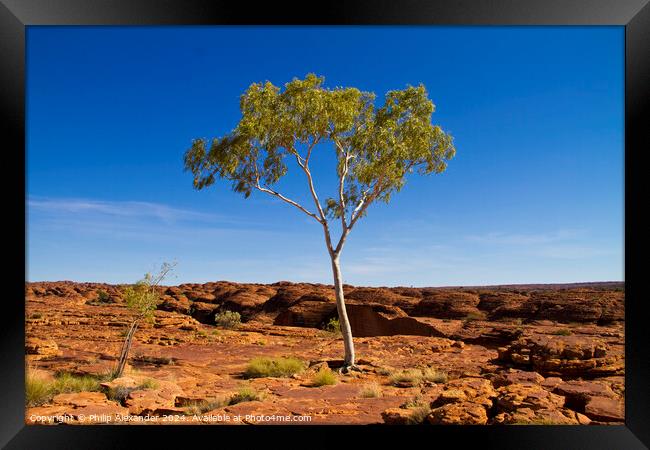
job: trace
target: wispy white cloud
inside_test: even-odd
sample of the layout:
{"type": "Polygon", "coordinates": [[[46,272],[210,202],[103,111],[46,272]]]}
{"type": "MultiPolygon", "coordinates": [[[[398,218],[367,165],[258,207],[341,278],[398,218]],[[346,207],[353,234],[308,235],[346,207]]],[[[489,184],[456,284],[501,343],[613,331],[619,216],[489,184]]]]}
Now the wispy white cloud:
{"type": "Polygon", "coordinates": [[[529,257],[568,260],[594,258],[606,256],[613,256],[620,253],[611,248],[611,244],[595,242],[585,230],[575,229],[563,229],[541,233],[499,233],[495,232],[478,235],[467,236],[466,240],[473,243],[482,244],[493,249],[497,246],[502,251],[512,256],[521,255],[529,257]]]}
{"type": "Polygon", "coordinates": [[[558,259],[578,259],[591,258],[601,256],[615,255],[618,253],[608,248],[598,248],[589,246],[566,244],[561,245],[545,246],[536,251],[536,254],[542,257],[558,259]]]}
{"type": "Polygon", "coordinates": [[[27,203],[28,211],[40,211],[59,214],[57,215],[68,214],[72,215],[79,214],[96,214],[128,218],[152,218],[167,222],[189,220],[222,221],[228,219],[217,215],[178,208],[159,203],[136,201],[109,201],[85,199],[63,198],[29,197],[27,203]]]}
{"type": "Polygon", "coordinates": [[[485,244],[514,245],[526,245],[545,244],[569,240],[577,238],[585,233],[581,230],[570,230],[566,229],[551,232],[541,233],[512,233],[494,232],[478,235],[470,235],[466,237],[468,241],[485,244]]]}
{"type": "Polygon", "coordinates": [[[87,236],[118,241],[139,241],[153,243],[158,242],[168,244],[172,242],[195,245],[204,240],[208,241],[234,239],[244,239],[248,236],[259,235],[270,235],[277,232],[259,223],[240,220],[236,218],[171,206],[167,204],[136,201],[111,201],[84,199],[29,197],[27,201],[28,238],[35,236],[46,237],[52,233],[65,233],[66,235],[87,236]]]}

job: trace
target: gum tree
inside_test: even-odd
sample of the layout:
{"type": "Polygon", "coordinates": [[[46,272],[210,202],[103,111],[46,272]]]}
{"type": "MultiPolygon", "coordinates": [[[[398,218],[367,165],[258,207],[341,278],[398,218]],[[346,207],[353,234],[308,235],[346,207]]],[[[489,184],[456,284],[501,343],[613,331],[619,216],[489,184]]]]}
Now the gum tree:
{"type": "Polygon", "coordinates": [[[121,377],[125,367],[132,344],[132,340],[139,325],[142,321],[152,321],[159,301],[159,295],[157,288],[162,281],[173,269],[176,263],[163,263],[159,271],[155,276],[150,273],[145,274],[144,278],[140,280],[133,285],[126,287],[123,291],[125,302],[131,313],[131,320],[122,346],[116,367],[113,373],[114,378],[121,377]]]}
{"type": "Polygon", "coordinates": [[[423,85],[387,92],[383,105],[375,107],[375,94],[354,88],[324,88],[324,78],[309,73],[304,79],[295,79],[285,84],[283,90],[269,82],[252,84],[240,98],[241,120],[229,134],[219,138],[193,140],[184,157],[185,168],[193,174],[194,187],[199,190],[211,185],[218,179],[230,180],[233,190],[248,198],[255,190],[278,198],[315,220],[322,228],[332,267],[338,313],[345,349],[344,370],[354,368],[355,358],[351,328],[346,311],[340,262],[341,253],[350,232],[360,218],[364,217],[370,205],[376,202],[389,202],[391,195],[403,187],[409,174],[442,173],[455,152],[451,136],[430,121],[435,107],[423,85]],[[313,153],[332,150],[336,156],[337,189],[335,195],[321,202],[310,167],[313,153]],[[313,206],[303,205],[276,189],[276,184],[288,172],[290,164],[303,173],[313,206]],[[331,227],[334,222],[340,222],[338,240],[333,239],[331,227]]]}

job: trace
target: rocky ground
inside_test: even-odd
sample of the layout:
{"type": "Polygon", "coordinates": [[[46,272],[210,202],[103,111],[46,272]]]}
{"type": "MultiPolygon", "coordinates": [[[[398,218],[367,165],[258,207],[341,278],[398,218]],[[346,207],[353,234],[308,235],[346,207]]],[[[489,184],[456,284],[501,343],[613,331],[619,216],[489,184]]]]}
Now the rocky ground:
{"type": "MultiPolygon", "coordinates": [[[[125,376],[105,383],[100,391],[57,394],[48,403],[26,409],[26,423],[168,423],[172,424],[263,423],[362,424],[382,423],[467,424],[622,424],[624,420],[624,292],[622,283],[569,286],[507,286],[487,288],[345,288],[360,372],[337,376],[336,385],[313,387],[313,373],[326,366],[335,370],[340,367],[343,348],[340,336],[320,329],[336,314],[333,288],[328,285],[280,282],[270,285],[217,282],[160,288],[162,300],[153,322],[138,329],[125,376]],[[308,369],[291,377],[246,379],[241,376],[251,358],[263,356],[298,357],[308,369]],[[240,312],[243,323],[238,329],[226,330],[213,326],[215,313],[226,310],[240,312]],[[262,399],[227,405],[215,400],[235,396],[244,386],[257,393],[262,399]],[[396,377],[402,370],[444,374],[433,378],[396,377]],[[107,390],[123,386],[126,395],[118,400],[108,399],[107,390]],[[154,387],[142,388],[143,380],[154,380],[154,387]]],[[[26,284],[26,355],[28,368],[50,378],[59,372],[99,375],[113,369],[129,316],[118,286],[94,283],[46,282],[26,284]],[[102,290],[109,296],[97,297],[102,290]]]]}

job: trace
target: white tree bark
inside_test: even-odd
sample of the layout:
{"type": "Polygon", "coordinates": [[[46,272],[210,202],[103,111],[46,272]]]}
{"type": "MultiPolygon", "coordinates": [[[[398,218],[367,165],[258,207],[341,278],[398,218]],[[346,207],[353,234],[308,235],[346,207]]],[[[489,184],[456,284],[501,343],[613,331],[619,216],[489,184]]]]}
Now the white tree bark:
{"type": "Polygon", "coordinates": [[[352,332],[347,313],[344,296],[342,275],[341,275],[339,255],[333,255],[331,259],[334,279],[334,283],[338,316],[344,344],[344,370],[355,366],[355,353],[352,332]]]}

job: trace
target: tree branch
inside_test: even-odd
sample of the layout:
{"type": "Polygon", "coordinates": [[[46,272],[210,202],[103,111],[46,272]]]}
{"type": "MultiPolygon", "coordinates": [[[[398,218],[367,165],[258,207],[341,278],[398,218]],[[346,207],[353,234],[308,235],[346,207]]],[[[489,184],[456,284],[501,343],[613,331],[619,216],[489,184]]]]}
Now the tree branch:
{"type": "Polygon", "coordinates": [[[344,231],[347,229],[347,224],[345,218],[345,204],[344,193],[345,179],[347,175],[348,171],[348,165],[349,157],[346,151],[344,155],[345,157],[344,166],[340,177],[339,184],[339,194],[340,206],[341,210],[340,212],[342,227],[344,231]]]}
{"type": "Polygon", "coordinates": [[[277,197],[299,209],[309,216],[315,219],[317,222],[322,223],[321,219],[315,214],[309,211],[305,208],[296,202],[271,189],[263,187],[258,184],[254,187],[262,192],[264,192],[277,197]]]}
{"type": "Polygon", "coordinates": [[[381,185],[381,178],[377,180],[377,181],[371,195],[367,197],[364,196],[353,212],[351,216],[350,224],[348,228],[351,229],[357,221],[363,214],[368,207],[374,200],[378,196],[381,191],[380,187],[381,185]]]}

